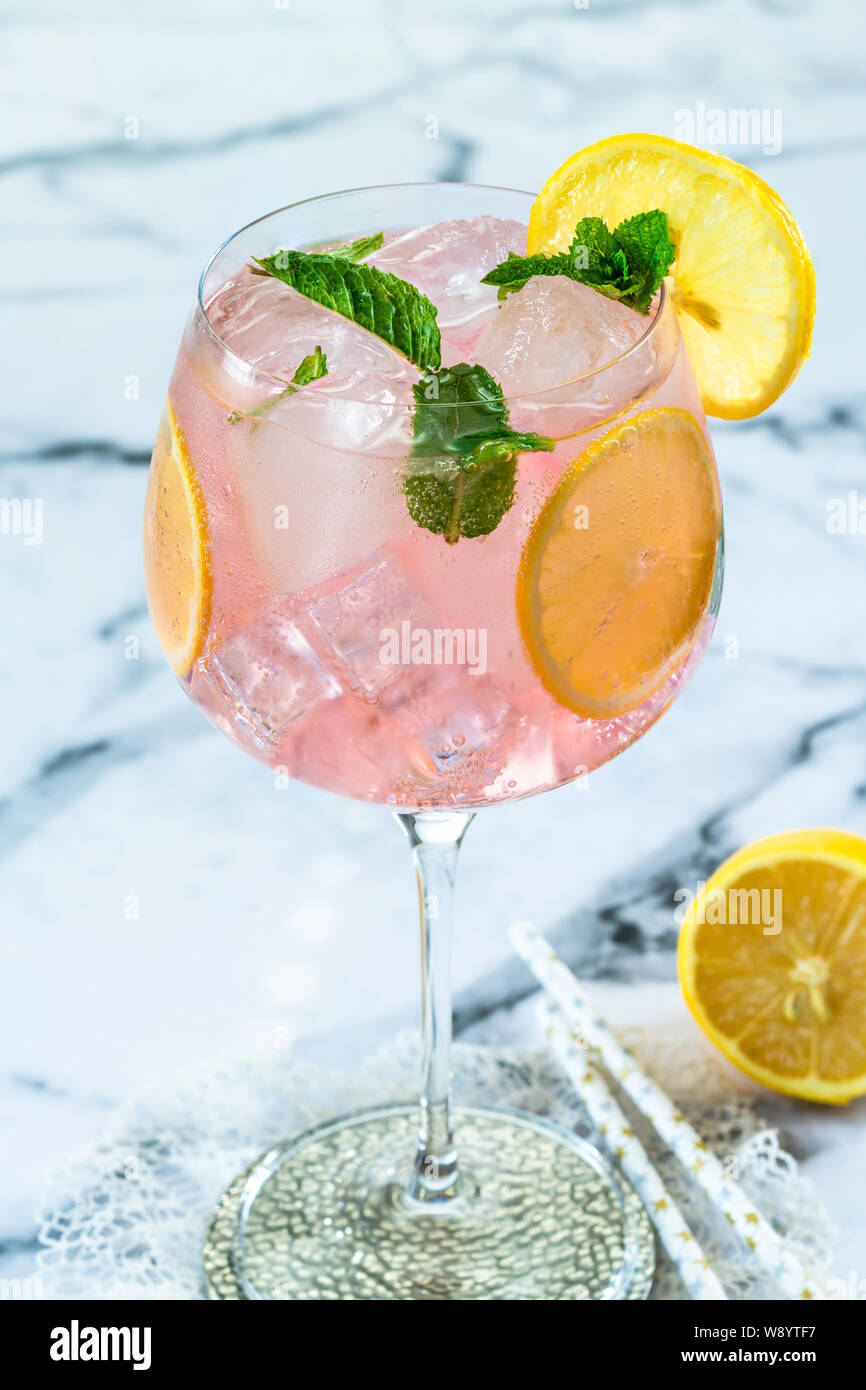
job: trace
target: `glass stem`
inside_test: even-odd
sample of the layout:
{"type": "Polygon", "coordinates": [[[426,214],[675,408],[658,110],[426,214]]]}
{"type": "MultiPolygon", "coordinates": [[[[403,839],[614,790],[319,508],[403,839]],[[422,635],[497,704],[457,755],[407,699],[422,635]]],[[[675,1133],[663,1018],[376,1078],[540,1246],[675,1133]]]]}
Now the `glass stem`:
{"type": "Polygon", "coordinates": [[[458,1162],[451,1129],[450,1060],[452,1029],[452,1005],[450,971],[451,933],[455,879],[458,855],[464,833],[473,818],[473,813],[420,812],[396,815],[411,844],[418,882],[420,905],[422,996],[422,1064],[418,1150],[408,1195],[416,1200],[444,1204],[458,1195],[458,1162]]]}

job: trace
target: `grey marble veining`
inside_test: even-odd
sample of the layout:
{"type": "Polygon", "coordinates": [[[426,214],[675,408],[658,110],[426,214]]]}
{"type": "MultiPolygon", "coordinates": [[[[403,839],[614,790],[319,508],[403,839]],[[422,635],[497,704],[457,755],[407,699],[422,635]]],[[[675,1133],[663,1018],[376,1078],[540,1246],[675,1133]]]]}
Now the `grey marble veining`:
{"type": "MultiPolygon", "coordinates": [[[[705,877],[731,850],[763,833],[823,822],[866,833],[866,644],[863,623],[866,535],[828,532],[828,504],[864,490],[866,428],[858,283],[841,229],[863,225],[866,106],[862,85],[864,14],[858,3],[609,1],[419,6],[404,0],[310,6],[218,0],[119,6],[102,0],[5,6],[0,54],[6,105],[0,128],[2,371],[0,494],[43,499],[44,542],[1,535],[3,759],[0,810],[3,964],[0,976],[0,1274],[32,1267],[35,1207],[44,1175],[100,1129],[112,1107],[140,1083],[231,1047],[271,1046],[275,1029],[287,1027],[302,1051],[340,1061],[413,1019],[416,995],[413,881],[402,838],[382,810],[340,802],[301,785],[280,792],[189,705],[162,661],[144,609],[139,539],[147,460],[182,325],[203,261],[232,230],[273,207],[335,188],[392,181],[460,179],[534,189],[575,148],[620,129],[674,134],[681,115],[703,107],[780,109],[784,140],[777,156],[750,146],[726,149],[776,186],[799,217],[815,257],[820,304],[812,358],[792,390],[761,420],[714,428],[726,506],[728,574],[716,639],[692,685],[660,725],[624,756],[577,787],[480,815],[465,844],[455,965],[458,1028],[465,1037],[532,1036],[531,982],[505,944],[508,921],[531,916],[596,986],[613,1019],[691,1030],[673,981],[674,891],[705,877]],[[124,659],[126,637],[139,638],[139,659],[124,659]]],[[[866,1271],[866,1208],[852,1211],[866,1147],[866,1109],[830,1115],[764,1097],[767,1115],[789,1133],[845,1230],[836,1269],[866,1271]]]]}

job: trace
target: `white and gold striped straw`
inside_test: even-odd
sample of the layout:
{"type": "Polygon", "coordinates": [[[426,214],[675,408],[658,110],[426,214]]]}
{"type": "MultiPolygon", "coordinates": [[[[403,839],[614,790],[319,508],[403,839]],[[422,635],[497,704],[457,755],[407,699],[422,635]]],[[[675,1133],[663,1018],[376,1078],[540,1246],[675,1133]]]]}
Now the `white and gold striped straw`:
{"type": "Polygon", "coordinates": [[[512,944],[590,1050],[597,1053],[601,1062],[716,1206],[721,1209],[748,1249],[749,1256],[771,1275],[786,1299],[825,1299],[825,1292],[807,1273],[798,1259],[785,1245],[771,1224],[756,1210],[742,1190],[726,1174],[721,1163],[677,1109],[665,1092],[640,1069],[635,1061],[592,1010],[577,979],[531,923],[517,923],[510,929],[512,944]]]}
{"type": "Polygon", "coordinates": [[[605,1147],[639,1195],[664,1247],[692,1298],[700,1301],[727,1300],[726,1294],[676,1203],[667,1190],[643,1147],[596,1069],[576,1048],[574,1037],[562,1013],[548,1001],[542,1005],[541,1020],[556,1056],[601,1135],[605,1147]]]}

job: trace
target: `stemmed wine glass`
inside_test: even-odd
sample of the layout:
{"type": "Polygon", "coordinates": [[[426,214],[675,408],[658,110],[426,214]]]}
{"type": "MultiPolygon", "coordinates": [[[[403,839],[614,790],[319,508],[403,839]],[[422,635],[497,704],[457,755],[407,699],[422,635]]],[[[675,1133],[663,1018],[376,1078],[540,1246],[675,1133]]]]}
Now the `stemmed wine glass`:
{"type": "Polygon", "coordinates": [[[536,1115],[486,1106],[451,1108],[449,939],[458,851],[476,810],[564,785],[602,765],[646,731],[677,696],[706,649],[720,598],[722,555],[719,489],[702,406],[665,289],[643,319],[582,285],[554,279],[500,303],[482,275],[524,242],[532,195],[500,188],[423,184],[352,190],[298,203],[268,215],[229,238],[206,266],[177,359],[153,457],[146,507],[145,554],[149,605],[166,654],[186,691],[216,725],[251,755],[297,779],[391,809],[408,839],[418,879],[421,924],[422,1042],[420,1101],[338,1117],[269,1151],[232,1185],[215,1212],[205,1255],[211,1295],[257,1299],[417,1299],[631,1298],[645,1295],[653,1241],[641,1205],[599,1152],[578,1136],[536,1115]],[[279,248],[331,247],[384,232],[365,262],[417,285],[437,307],[443,358],[452,388],[493,379],[479,409],[511,433],[469,467],[418,443],[421,408],[428,438],[450,438],[468,406],[438,397],[409,358],[363,327],[255,269],[279,248]]]}

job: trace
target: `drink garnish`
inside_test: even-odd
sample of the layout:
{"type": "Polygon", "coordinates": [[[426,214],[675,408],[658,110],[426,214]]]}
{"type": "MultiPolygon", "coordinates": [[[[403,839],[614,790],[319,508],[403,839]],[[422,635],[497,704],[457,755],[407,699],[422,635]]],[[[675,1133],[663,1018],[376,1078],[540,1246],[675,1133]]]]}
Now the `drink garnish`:
{"type": "Polygon", "coordinates": [[[310,383],[327,375],[328,371],[326,354],[320,346],[316,346],[313,353],[303,358],[292,378],[292,382],[296,388],[310,383]]]}
{"type": "Polygon", "coordinates": [[[629,217],[611,231],[602,217],[585,216],[576,225],[567,251],[520,256],[513,252],[483,278],[482,283],[499,286],[499,300],[524,287],[530,278],[539,275],[561,275],[591,287],[608,297],[619,301],[643,314],[647,314],[653,299],[675,258],[675,247],[671,237],[666,212],[655,209],[629,217]]]}
{"type": "Polygon", "coordinates": [[[381,248],[384,242],[384,235],[381,231],[371,235],[359,238],[350,243],[323,250],[318,250],[316,253],[357,262],[373,252],[381,248]]]}
{"type": "Polygon", "coordinates": [[[170,398],[166,403],[153,454],[149,478],[144,537],[145,573],[148,604],[159,641],[176,675],[185,675],[203,650],[211,610],[212,582],[208,521],[204,495],[170,398]]]}
{"type": "Polygon", "coordinates": [[[539,679],[558,702],[584,718],[608,721],[642,706],[682,666],[702,630],[714,583],[721,522],[721,502],[712,455],[706,438],[694,416],[681,408],[665,407],[646,410],[623,421],[583,450],[563,473],[529,530],[518,572],[516,607],[526,650],[539,679]]]}
{"type": "MultiPolygon", "coordinates": [[[[236,423],[245,418],[255,418],[267,412],[279,403],[297,392],[299,388],[323,377],[328,374],[327,357],[321,346],[317,346],[312,353],[302,359],[290,382],[285,382],[285,389],[274,396],[269,397],[245,412],[231,412],[227,418],[229,423],[236,423]]],[[[283,382],[285,378],[276,378],[283,382]]]]}
{"type": "Polygon", "coordinates": [[[462,363],[430,372],[412,387],[416,403],[413,420],[414,439],[403,487],[411,517],[421,527],[442,536],[452,545],[461,537],[471,538],[492,533],[513,503],[517,456],[520,452],[551,451],[555,441],[530,432],[515,432],[510,425],[501,387],[482,365],[462,363]]]}
{"type": "Polygon", "coordinates": [[[768,408],[791,383],[808,355],[815,316],[815,277],[811,259],[799,227],[781,197],[753,171],[724,156],[654,134],[630,133],[608,138],[575,153],[546,182],[532,207],[527,236],[528,256],[567,253],[576,223],[592,214],[602,216],[620,232],[623,218],[659,203],[669,218],[677,258],[668,275],[668,290],[707,414],[730,419],[752,418],[768,408]]]}
{"type": "Polygon", "coordinates": [[[327,253],[284,250],[256,262],[260,273],[269,274],[318,303],[367,328],[409,358],[424,374],[414,386],[413,444],[404,490],[410,515],[418,525],[454,543],[461,537],[476,537],[492,532],[514,501],[516,456],[521,452],[553,450],[554,442],[537,434],[512,431],[500,386],[482,366],[463,363],[447,368],[440,367],[441,349],[435,306],[416,287],[389,272],[351,262],[340,254],[345,249],[355,252],[365,239],[327,253]]]}
{"type": "MultiPolygon", "coordinates": [[[[393,274],[343,256],[341,247],[329,252],[305,252],[285,248],[264,259],[254,258],[253,272],[271,275],[310,299],[370,331],[401,353],[422,371],[438,368],[441,360],[441,346],[436,307],[419,289],[393,274]]],[[[351,251],[358,246],[357,242],[347,247],[351,251]]]]}

